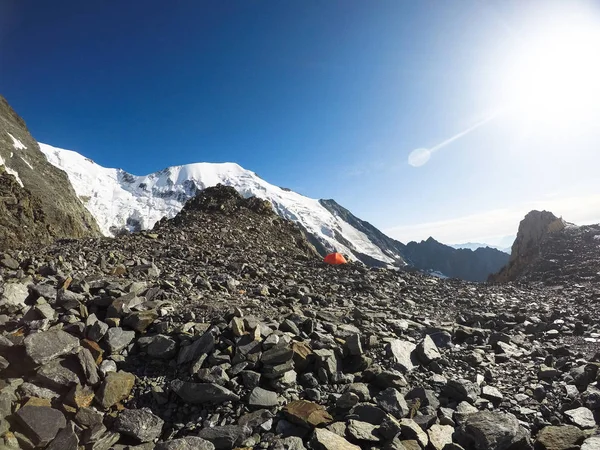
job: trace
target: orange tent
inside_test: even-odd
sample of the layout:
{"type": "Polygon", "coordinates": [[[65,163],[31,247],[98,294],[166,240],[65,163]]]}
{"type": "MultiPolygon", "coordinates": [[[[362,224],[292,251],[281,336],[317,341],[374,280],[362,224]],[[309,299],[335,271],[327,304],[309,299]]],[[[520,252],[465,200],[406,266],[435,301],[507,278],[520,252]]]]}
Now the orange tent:
{"type": "Polygon", "coordinates": [[[328,264],[337,265],[345,264],[348,262],[347,261],[342,254],[338,253],[330,253],[324,258],[324,262],[328,264]]]}

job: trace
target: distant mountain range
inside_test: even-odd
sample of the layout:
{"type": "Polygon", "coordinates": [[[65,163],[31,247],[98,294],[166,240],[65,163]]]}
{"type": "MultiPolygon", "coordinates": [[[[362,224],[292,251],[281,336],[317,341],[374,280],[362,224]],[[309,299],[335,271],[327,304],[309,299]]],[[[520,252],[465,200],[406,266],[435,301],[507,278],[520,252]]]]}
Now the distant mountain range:
{"type": "MultiPolygon", "coordinates": [[[[476,243],[468,242],[461,244],[451,244],[450,247],[457,249],[465,249],[476,250],[480,248],[492,248],[500,251],[506,253],[511,254],[511,246],[504,246],[506,247],[492,245],[483,243],[476,243]]],[[[511,245],[514,240],[515,236],[512,236],[511,245]]]]}

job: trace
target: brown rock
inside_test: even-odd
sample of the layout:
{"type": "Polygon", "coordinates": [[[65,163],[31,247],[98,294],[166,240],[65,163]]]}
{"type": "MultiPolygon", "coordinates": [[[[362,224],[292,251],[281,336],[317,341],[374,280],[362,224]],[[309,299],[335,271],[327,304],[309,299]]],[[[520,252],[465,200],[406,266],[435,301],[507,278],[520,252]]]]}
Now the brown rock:
{"type": "Polygon", "coordinates": [[[96,342],[86,339],[81,340],[81,345],[88,350],[89,350],[96,364],[99,365],[102,361],[102,356],[104,352],[96,342]]]}
{"type": "Polygon", "coordinates": [[[547,426],[540,431],[537,437],[536,444],[536,448],[543,450],[566,450],[577,449],[584,440],[585,436],[584,432],[577,427],[572,425],[565,425],[561,426],[547,426]]]}
{"type": "Polygon", "coordinates": [[[96,393],[96,399],[103,407],[107,409],[115,405],[119,402],[127,398],[131,392],[135,383],[135,376],[130,373],[122,371],[117,372],[112,372],[107,375],[104,381],[96,393]]]}
{"type": "Polygon", "coordinates": [[[304,400],[297,400],[285,405],[284,412],[287,418],[292,422],[308,427],[316,427],[321,425],[325,425],[332,422],[333,420],[332,416],[327,412],[323,406],[304,400]]]}

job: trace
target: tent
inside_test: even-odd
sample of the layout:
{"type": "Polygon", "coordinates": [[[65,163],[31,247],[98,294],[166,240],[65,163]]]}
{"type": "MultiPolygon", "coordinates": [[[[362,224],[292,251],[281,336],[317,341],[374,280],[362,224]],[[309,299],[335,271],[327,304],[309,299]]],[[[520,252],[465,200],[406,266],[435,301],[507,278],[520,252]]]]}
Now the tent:
{"type": "Polygon", "coordinates": [[[342,254],[338,253],[330,253],[324,258],[324,262],[328,264],[335,265],[347,264],[347,261],[342,254]]]}

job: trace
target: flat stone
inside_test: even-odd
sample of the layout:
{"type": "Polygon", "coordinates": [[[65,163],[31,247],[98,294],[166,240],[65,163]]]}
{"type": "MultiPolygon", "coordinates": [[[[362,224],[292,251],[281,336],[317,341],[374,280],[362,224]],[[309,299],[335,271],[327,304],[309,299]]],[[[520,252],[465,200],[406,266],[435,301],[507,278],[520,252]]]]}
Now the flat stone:
{"type": "Polygon", "coordinates": [[[115,354],[119,353],[129,345],[135,337],[135,331],[127,331],[119,327],[114,327],[109,329],[104,337],[104,341],[105,341],[108,347],[111,354],[115,354]]]}
{"type": "Polygon", "coordinates": [[[587,439],[584,442],[581,446],[580,450],[600,450],[600,437],[595,436],[587,439]]]}
{"type": "Polygon", "coordinates": [[[347,428],[347,433],[354,439],[362,441],[379,442],[380,440],[379,436],[376,433],[377,426],[366,422],[362,422],[354,419],[350,419],[347,428]]]}
{"type": "Polygon", "coordinates": [[[594,428],[596,424],[593,413],[591,410],[585,407],[580,407],[575,409],[566,411],[564,413],[571,423],[585,429],[594,428]]]}
{"type": "Polygon", "coordinates": [[[99,412],[92,408],[85,407],[78,410],[75,416],[75,422],[81,426],[87,428],[91,428],[96,425],[102,424],[104,418],[103,414],[99,412]]]}
{"type": "Polygon", "coordinates": [[[375,400],[379,407],[396,418],[401,419],[409,414],[410,410],[404,397],[396,388],[388,388],[379,393],[375,400]]]}
{"type": "Polygon", "coordinates": [[[164,422],[161,418],[153,414],[149,408],[142,408],[140,409],[128,409],[121,412],[117,418],[114,425],[114,430],[133,438],[140,442],[150,442],[159,437],[161,433],[164,422]]]}
{"type": "Polygon", "coordinates": [[[262,353],[261,357],[261,361],[263,365],[268,366],[274,366],[286,363],[292,360],[294,353],[291,347],[286,344],[280,344],[262,353]]]}
{"type": "Polygon", "coordinates": [[[442,357],[436,345],[430,336],[426,335],[424,339],[420,342],[416,349],[417,356],[425,365],[429,364],[435,360],[436,360],[442,357]]]}
{"type": "Polygon", "coordinates": [[[4,291],[0,299],[0,305],[4,304],[12,306],[22,307],[26,306],[25,301],[29,295],[28,287],[20,283],[8,283],[4,285],[4,291]]]}
{"type": "Polygon", "coordinates": [[[349,354],[355,356],[362,355],[364,352],[362,347],[361,338],[359,334],[350,334],[346,339],[346,346],[349,354]]]}
{"type": "Polygon", "coordinates": [[[493,402],[501,402],[503,399],[503,394],[496,388],[492,386],[487,386],[487,385],[482,388],[481,397],[485,399],[487,399],[493,402]]]}
{"type": "Polygon", "coordinates": [[[81,348],[78,353],[77,356],[85,377],[87,381],[87,384],[94,386],[100,382],[100,380],[98,372],[98,368],[92,355],[90,351],[86,348],[81,348]]]}
{"type": "Polygon", "coordinates": [[[388,346],[388,351],[391,355],[394,361],[401,371],[405,373],[413,370],[415,366],[413,362],[413,352],[416,348],[416,345],[410,342],[396,339],[390,342],[388,346]]]}
{"type": "Polygon", "coordinates": [[[81,370],[77,359],[55,359],[44,365],[37,371],[36,379],[41,383],[52,389],[61,390],[72,387],[74,385],[82,383],[80,377],[81,370]]]}
{"type": "Polygon", "coordinates": [[[448,425],[444,425],[434,424],[427,430],[427,434],[429,438],[429,444],[432,450],[444,450],[445,446],[452,443],[452,438],[454,431],[454,427],[448,425]]]}
{"type": "Polygon", "coordinates": [[[412,440],[416,440],[423,449],[428,446],[429,438],[425,431],[412,419],[405,418],[400,421],[401,435],[403,439],[412,440]]]}
{"type": "Polygon", "coordinates": [[[214,450],[215,446],[210,442],[204,439],[197,437],[188,436],[180,439],[175,439],[164,442],[157,443],[154,450],[214,450]]]}
{"type": "Polygon", "coordinates": [[[172,359],[177,352],[177,342],[173,339],[168,336],[158,335],[153,337],[148,346],[146,351],[150,357],[160,359],[172,359]]]}
{"type": "Polygon", "coordinates": [[[307,427],[315,427],[331,423],[333,419],[323,406],[315,403],[303,400],[298,400],[288,403],[284,408],[285,416],[292,422],[307,427]]]}
{"type": "Polygon", "coordinates": [[[134,312],[128,315],[123,321],[123,325],[132,329],[138,332],[144,332],[158,317],[158,312],[155,310],[147,310],[141,311],[134,312]]]}
{"type": "Polygon", "coordinates": [[[449,379],[444,389],[444,394],[453,399],[460,401],[467,401],[473,404],[477,399],[480,393],[480,389],[478,385],[468,380],[464,379],[457,379],[459,380],[449,379]]]}
{"type": "Polygon", "coordinates": [[[107,409],[115,405],[129,396],[135,383],[135,376],[130,373],[122,371],[117,372],[112,372],[107,375],[102,384],[96,393],[96,398],[103,407],[107,409]]]}
{"type": "Polygon", "coordinates": [[[294,436],[291,436],[275,441],[272,447],[272,450],[306,450],[303,441],[300,437],[294,436]]]}
{"type": "Polygon", "coordinates": [[[36,446],[43,447],[49,444],[57,435],[59,430],[66,427],[66,420],[62,412],[46,406],[25,406],[16,411],[15,416],[19,423],[23,428],[26,435],[36,446]]]}
{"type": "Polygon", "coordinates": [[[72,353],[79,345],[79,339],[61,330],[51,330],[43,332],[31,334],[25,338],[24,342],[27,355],[37,364],[45,364],[60,356],[72,353]]]}
{"type": "Polygon", "coordinates": [[[561,426],[547,426],[539,432],[536,441],[536,448],[540,448],[540,450],[568,450],[575,448],[583,442],[585,438],[585,433],[577,427],[572,425],[565,425],[561,426]]]}
{"type": "Polygon", "coordinates": [[[362,450],[359,446],[352,444],[342,437],[326,429],[318,428],[315,429],[311,439],[311,448],[318,450],[362,450]]]}
{"type": "Polygon", "coordinates": [[[184,364],[195,360],[203,354],[208,354],[214,349],[215,341],[215,336],[212,329],[204,333],[200,338],[196,340],[190,345],[182,347],[179,351],[177,364],[184,364]]]}
{"type": "Polygon", "coordinates": [[[72,424],[64,428],[57,434],[55,438],[51,443],[45,450],[78,450],[79,440],[73,429],[72,424]]]}
{"type": "Polygon", "coordinates": [[[229,450],[234,448],[243,442],[251,434],[251,430],[245,427],[237,425],[226,425],[224,426],[219,426],[207,428],[203,428],[198,434],[199,437],[213,443],[216,450],[229,450]]]}
{"type": "Polygon", "coordinates": [[[250,406],[265,407],[272,407],[278,405],[278,397],[276,392],[270,391],[259,387],[255,387],[252,391],[249,398],[248,403],[250,406]]]}
{"type": "Polygon", "coordinates": [[[221,403],[229,401],[239,401],[239,396],[226,388],[213,383],[200,383],[186,382],[179,380],[173,380],[170,385],[172,390],[183,400],[188,403],[196,404],[209,403],[221,403]]]}
{"type": "Polygon", "coordinates": [[[481,411],[467,415],[461,425],[455,433],[455,440],[464,447],[470,448],[471,447],[477,450],[506,450],[510,448],[530,448],[529,439],[529,434],[520,424],[516,417],[511,414],[498,412],[481,411]]]}

